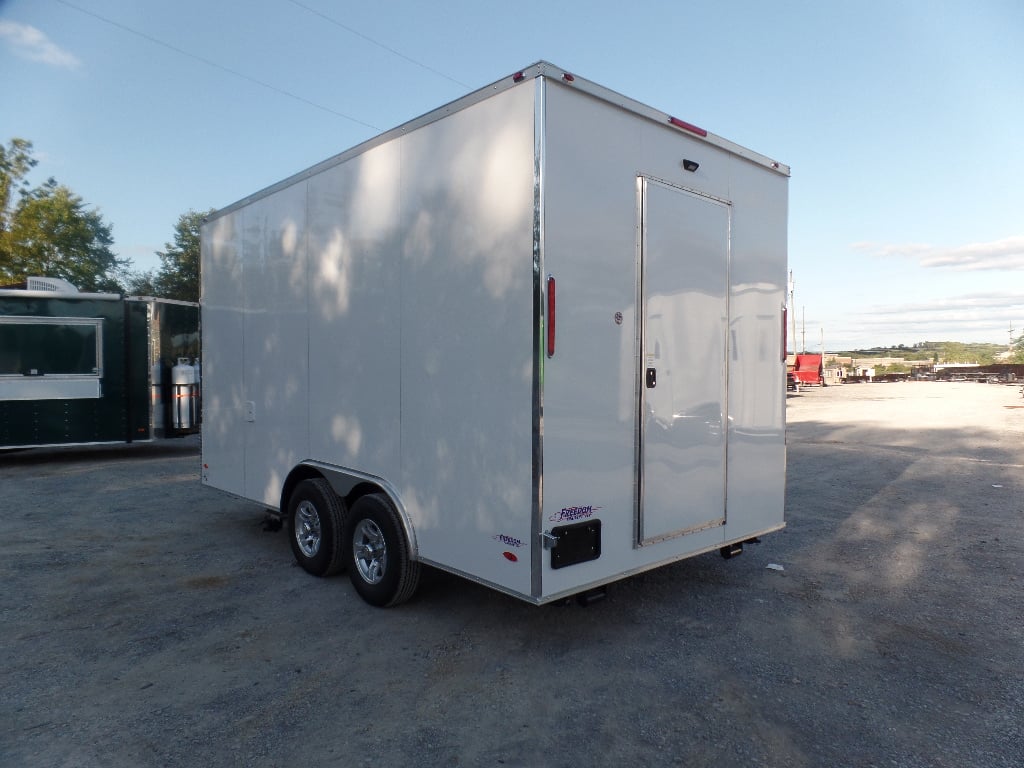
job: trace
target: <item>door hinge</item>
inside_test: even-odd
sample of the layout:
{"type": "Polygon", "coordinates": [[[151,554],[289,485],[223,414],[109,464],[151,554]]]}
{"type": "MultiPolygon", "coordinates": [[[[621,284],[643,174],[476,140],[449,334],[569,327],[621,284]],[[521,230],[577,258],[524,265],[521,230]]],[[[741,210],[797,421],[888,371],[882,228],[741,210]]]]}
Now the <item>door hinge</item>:
{"type": "Polygon", "coordinates": [[[540,535],[542,545],[545,550],[553,549],[558,543],[559,539],[548,531],[543,531],[540,535]]]}

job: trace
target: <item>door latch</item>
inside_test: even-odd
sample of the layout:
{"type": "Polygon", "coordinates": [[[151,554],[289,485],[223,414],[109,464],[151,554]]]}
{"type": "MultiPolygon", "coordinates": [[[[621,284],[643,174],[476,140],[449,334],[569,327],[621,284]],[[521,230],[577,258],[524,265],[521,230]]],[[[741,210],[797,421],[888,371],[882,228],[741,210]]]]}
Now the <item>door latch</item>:
{"type": "Polygon", "coordinates": [[[651,367],[646,369],[646,388],[652,389],[656,387],[657,381],[657,373],[655,368],[651,367]]]}

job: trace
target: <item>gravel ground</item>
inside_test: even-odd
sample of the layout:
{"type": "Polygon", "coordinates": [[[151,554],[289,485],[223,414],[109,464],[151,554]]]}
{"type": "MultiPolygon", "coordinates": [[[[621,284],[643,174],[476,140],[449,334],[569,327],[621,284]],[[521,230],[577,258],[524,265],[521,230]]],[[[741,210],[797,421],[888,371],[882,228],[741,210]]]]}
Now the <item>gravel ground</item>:
{"type": "Polygon", "coordinates": [[[29,451],[0,455],[3,511],[11,527],[0,545],[0,766],[512,766],[651,765],[1020,767],[1024,762],[1024,402],[1015,386],[921,382],[810,388],[789,397],[787,528],[731,560],[704,555],[616,584],[600,604],[535,607],[440,572],[427,572],[415,599],[396,610],[371,609],[356,596],[346,577],[316,580],[293,564],[285,535],[262,531],[262,509],[199,485],[196,439],[148,445],[29,451]]]}

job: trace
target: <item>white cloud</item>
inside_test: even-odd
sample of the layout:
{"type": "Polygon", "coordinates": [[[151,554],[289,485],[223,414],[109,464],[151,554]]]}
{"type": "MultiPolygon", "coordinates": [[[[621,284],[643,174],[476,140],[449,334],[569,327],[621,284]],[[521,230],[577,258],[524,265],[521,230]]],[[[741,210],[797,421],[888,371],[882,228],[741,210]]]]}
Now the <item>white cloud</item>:
{"type": "MultiPolygon", "coordinates": [[[[964,294],[963,295],[897,304],[892,303],[869,306],[855,312],[841,312],[826,318],[807,319],[806,345],[813,351],[817,351],[822,331],[829,349],[857,349],[903,343],[908,345],[922,341],[944,341],[1008,343],[1010,327],[1014,328],[1014,337],[1020,335],[1024,318],[1024,293],[996,292],[964,294]]],[[[804,341],[803,335],[798,328],[798,345],[804,341]]]]}
{"type": "Polygon", "coordinates": [[[835,329],[835,335],[845,338],[858,337],[862,344],[911,343],[924,340],[934,340],[1002,343],[1007,340],[1010,326],[1020,329],[1020,322],[1024,315],[1024,293],[995,293],[971,294],[898,305],[878,305],[845,317],[842,326],[835,329]]]}
{"type": "Polygon", "coordinates": [[[1020,293],[997,292],[989,293],[970,294],[921,302],[896,305],[875,307],[871,313],[887,313],[904,315],[910,313],[930,314],[941,313],[958,313],[974,311],[1004,311],[1013,309],[1024,310],[1024,294],[1020,293]]]}
{"type": "Polygon", "coordinates": [[[854,243],[852,247],[858,250],[871,252],[875,255],[888,258],[895,257],[914,258],[922,267],[945,269],[956,271],[1015,270],[1024,268],[1024,236],[1012,236],[995,241],[950,247],[940,247],[917,243],[906,244],[854,243]]]}
{"type": "Polygon", "coordinates": [[[61,48],[50,40],[44,33],[32,26],[4,20],[0,20],[0,39],[6,40],[16,54],[26,59],[43,63],[54,67],[75,70],[82,64],[77,57],[61,48]]]}

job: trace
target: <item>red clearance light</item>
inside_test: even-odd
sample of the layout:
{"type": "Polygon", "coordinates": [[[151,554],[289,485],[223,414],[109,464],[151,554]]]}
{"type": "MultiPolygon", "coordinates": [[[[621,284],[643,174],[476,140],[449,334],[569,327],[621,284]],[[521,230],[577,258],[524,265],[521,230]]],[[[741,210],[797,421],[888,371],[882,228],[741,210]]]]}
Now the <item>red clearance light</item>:
{"type": "Polygon", "coordinates": [[[549,274],[547,281],[547,355],[549,358],[553,357],[555,350],[556,314],[556,287],[555,278],[549,274]]]}
{"type": "Polygon", "coordinates": [[[523,71],[518,71],[513,76],[513,82],[517,83],[522,81],[525,77],[523,71]]]}
{"type": "Polygon", "coordinates": [[[670,117],[669,122],[675,126],[703,137],[707,137],[708,133],[706,130],[674,117],[670,117]]]}
{"type": "Polygon", "coordinates": [[[787,323],[788,315],[788,307],[783,307],[782,311],[781,356],[781,360],[784,364],[787,357],[788,335],[788,327],[787,323]]]}
{"type": "Polygon", "coordinates": [[[573,82],[575,78],[572,74],[567,73],[563,73],[562,80],[568,83],[569,83],[573,82]]]}
{"type": "Polygon", "coordinates": [[[506,551],[502,553],[505,558],[506,559],[511,562],[518,562],[518,557],[514,552],[506,551]]]}

